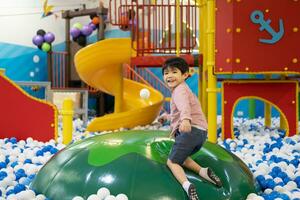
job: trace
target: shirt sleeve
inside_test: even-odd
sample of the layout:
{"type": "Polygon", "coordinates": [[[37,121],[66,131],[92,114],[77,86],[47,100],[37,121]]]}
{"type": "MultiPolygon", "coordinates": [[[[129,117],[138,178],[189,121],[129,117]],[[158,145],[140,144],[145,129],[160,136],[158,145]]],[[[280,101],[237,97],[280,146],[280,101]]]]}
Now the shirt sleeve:
{"type": "Polygon", "coordinates": [[[189,95],[187,91],[186,91],[184,87],[175,88],[178,89],[174,91],[173,100],[173,101],[175,104],[180,113],[180,120],[187,119],[191,120],[191,108],[189,100],[189,95]]]}

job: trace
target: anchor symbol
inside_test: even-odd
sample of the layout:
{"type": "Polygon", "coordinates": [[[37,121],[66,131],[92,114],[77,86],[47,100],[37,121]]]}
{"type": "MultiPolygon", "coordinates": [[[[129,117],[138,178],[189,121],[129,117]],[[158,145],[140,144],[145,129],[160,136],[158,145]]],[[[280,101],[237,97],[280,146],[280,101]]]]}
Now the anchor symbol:
{"type": "Polygon", "coordinates": [[[270,19],[266,20],[268,21],[264,20],[264,15],[261,11],[257,10],[256,10],[252,12],[251,17],[250,17],[253,23],[259,24],[261,25],[259,29],[261,31],[266,30],[272,37],[272,39],[260,39],[258,40],[262,43],[273,44],[280,40],[282,37],[284,33],[284,28],[282,19],[279,20],[279,32],[275,32],[273,28],[270,25],[271,21],[270,19]]]}

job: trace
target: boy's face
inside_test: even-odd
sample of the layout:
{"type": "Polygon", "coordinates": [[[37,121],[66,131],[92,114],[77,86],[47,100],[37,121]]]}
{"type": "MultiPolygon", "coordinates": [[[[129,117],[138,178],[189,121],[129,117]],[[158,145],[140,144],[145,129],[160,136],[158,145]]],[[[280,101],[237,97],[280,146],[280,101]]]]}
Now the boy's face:
{"type": "Polygon", "coordinates": [[[188,72],[182,74],[182,73],[178,68],[174,67],[169,67],[165,69],[163,75],[164,80],[168,87],[172,90],[178,86],[180,84],[185,81],[185,80],[188,76],[189,75],[188,72]]]}

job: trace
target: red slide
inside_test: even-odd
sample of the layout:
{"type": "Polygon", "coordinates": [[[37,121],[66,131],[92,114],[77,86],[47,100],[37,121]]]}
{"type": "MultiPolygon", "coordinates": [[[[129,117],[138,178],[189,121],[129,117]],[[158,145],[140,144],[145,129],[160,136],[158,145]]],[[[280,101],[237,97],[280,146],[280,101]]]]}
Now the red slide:
{"type": "Polygon", "coordinates": [[[57,110],[55,106],[42,100],[33,97],[29,95],[18,86],[6,77],[0,74],[0,139],[6,138],[15,137],[19,140],[24,140],[29,137],[31,137],[36,140],[45,142],[51,139],[56,138],[57,134],[57,110]]]}

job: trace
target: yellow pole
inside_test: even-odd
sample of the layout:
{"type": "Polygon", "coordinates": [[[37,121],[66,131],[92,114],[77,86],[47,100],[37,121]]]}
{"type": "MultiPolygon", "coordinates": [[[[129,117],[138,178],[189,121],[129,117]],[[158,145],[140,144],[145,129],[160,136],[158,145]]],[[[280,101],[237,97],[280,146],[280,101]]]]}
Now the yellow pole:
{"type": "MultiPolygon", "coordinates": [[[[264,103],[265,107],[264,111],[265,121],[265,125],[266,127],[270,127],[271,125],[271,105],[268,103],[266,102],[264,103]]],[[[269,80],[271,77],[271,75],[266,75],[266,79],[269,80]]]]}
{"type": "Polygon", "coordinates": [[[180,0],[176,0],[176,55],[179,56],[180,54],[180,22],[181,24],[180,17],[180,0]]]}
{"type": "Polygon", "coordinates": [[[207,87],[208,95],[208,141],[216,143],[217,139],[217,81],[216,77],[213,72],[214,72],[215,60],[215,0],[206,0],[207,2],[207,27],[206,32],[207,38],[207,49],[206,54],[203,55],[208,57],[206,62],[208,71],[208,89],[207,87]]]}
{"type": "Polygon", "coordinates": [[[73,113],[74,115],[73,107],[74,103],[72,99],[66,98],[68,99],[64,99],[63,104],[63,106],[61,112],[63,119],[62,118],[63,124],[63,144],[67,145],[68,144],[72,141],[73,122],[73,113]]]}
{"type": "Polygon", "coordinates": [[[1,75],[5,75],[5,69],[4,68],[0,68],[0,73],[1,75]]]}
{"type": "MultiPolygon", "coordinates": [[[[199,101],[201,102],[202,108],[203,111],[206,117],[208,117],[207,109],[208,105],[207,100],[207,90],[206,92],[207,86],[207,57],[203,55],[203,59],[202,70],[200,70],[200,64],[199,67],[199,72],[198,87],[199,101]]],[[[199,54],[202,55],[206,52],[206,36],[205,32],[206,28],[206,24],[207,20],[206,21],[207,15],[206,8],[204,0],[200,1],[199,11],[200,15],[199,26],[200,34],[198,35],[200,43],[199,48],[199,54]]]]}
{"type": "MultiPolygon", "coordinates": [[[[283,115],[282,115],[280,111],[280,129],[285,130],[287,130],[287,127],[286,122],[283,115]]],[[[281,75],[281,80],[285,80],[287,78],[283,75],[281,75]]]]}
{"type": "Polygon", "coordinates": [[[271,125],[271,105],[268,103],[266,102],[264,103],[265,107],[264,111],[265,121],[265,125],[266,127],[270,127],[271,125]]]}

